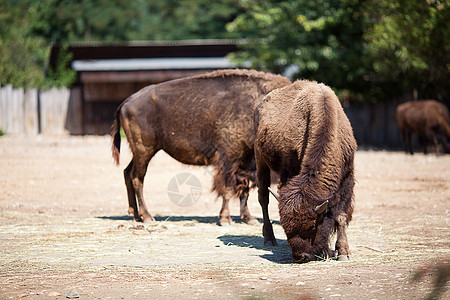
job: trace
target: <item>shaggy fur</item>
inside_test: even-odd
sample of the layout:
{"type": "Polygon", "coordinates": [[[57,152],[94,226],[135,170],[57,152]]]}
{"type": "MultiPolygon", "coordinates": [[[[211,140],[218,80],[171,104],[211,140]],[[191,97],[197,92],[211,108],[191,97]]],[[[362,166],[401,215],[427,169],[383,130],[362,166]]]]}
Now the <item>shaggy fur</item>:
{"type": "Polygon", "coordinates": [[[412,101],[401,104],[398,106],[396,111],[397,121],[401,132],[401,136],[405,151],[407,153],[413,154],[413,151],[411,143],[411,136],[413,132],[423,138],[424,138],[424,153],[427,154],[427,146],[431,144],[433,145],[437,154],[439,154],[438,142],[442,144],[444,152],[450,153],[450,122],[449,111],[445,105],[435,100],[422,100],[418,101],[412,101]]]}
{"type": "Polygon", "coordinates": [[[154,220],[146,208],[143,196],[143,183],[149,161],[159,150],[163,150],[180,162],[193,165],[211,165],[215,167],[216,173],[214,177],[213,189],[223,198],[223,205],[220,214],[220,224],[231,223],[228,202],[231,196],[238,196],[241,200],[241,217],[247,222],[256,222],[255,218],[248,213],[247,199],[251,183],[255,181],[254,141],[254,129],[253,118],[254,110],[268,92],[291,83],[287,78],[269,73],[245,70],[221,70],[202,75],[175,80],[145,87],[125,100],[117,110],[112,132],[113,142],[112,151],[115,161],[119,163],[120,139],[119,127],[122,126],[134,157],[124,172],[129,202],[129,212],[133,214],[135,219],[141,221],[154,220]],[[135,204],[138,199],[139,207],[135,204]]]}
{"type": "Polygon", "coordinates": [[[259,200],[262,206],[264,218],[264,237],[266,243],[276,244],[267,211],[269,178],[269,168],[280,175],[279,193],[279,202],[280,222],[285,231],[295,262],[305,262],[314,260],[318,257],[330,257],[332,253],[328,245],[330,236],[335,229],[337,233],[336,249],[340,258],[349,258],[350,253],[346,236],[345,229],[352,217],[353,207],[354,168],[353,164],[356,145],[351,126],[334,92],[325,85],[300,79],[291,85],[272,91],[257,108],[255,112],[256,139],[255,147],[259,194],[259,200]],[[315,208],[328,200],[327,210],[320,214],[315,213],[315,208]]]}

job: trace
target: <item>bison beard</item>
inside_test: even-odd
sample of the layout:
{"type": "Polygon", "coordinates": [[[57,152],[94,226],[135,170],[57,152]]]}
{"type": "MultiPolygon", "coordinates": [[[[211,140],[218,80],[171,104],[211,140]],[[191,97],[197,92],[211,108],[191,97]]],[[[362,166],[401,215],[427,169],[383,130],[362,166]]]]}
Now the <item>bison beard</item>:
{"type": "Polygon", "coordinates": [[[263,231],[265,244],[277,245],[268,213],[268,201],[270,169],[280,175],[279,192],[279,202],[280,222],[286,234],[295,261],[301,263],[332,256],[332,252],[328,245],[332,232],[337,231],[337,240],[335,246],[340,260],[349,260],[350,253],[345,230],[352,217],[353,207],[354,168],[353,164],[356,145],[351,126],[336,96],[328,86],[300,79],[291,85],[272,91],[257,108],[255,112],[255,122],[256,134],[255,151],[257,170],[257,179],[259,200],[262,207],[264,220],[263,231]]]}
{"type": "Polygon", "coordinates": [[[254,181],[256,168],[254,157],[254,129],[253,118],[254,110],[268,92],[291,83],[288,78],[268,73],[245,70],[221,70],[202,75],[175,80],[145,87],[125,100],[117,110],[112,132],[113,142],[112,151],[115,162],[119,163],[120,143],[120,126],[124,130],[133,156],[132,160],[124,171],[124,176],[129,200],[129,213],[134,215],[134,220],[147,222],[155,220],[147,209],[143,197],[143,184],[149,162],[159,150],[163,150],[181,163],[195,165],[211,165],[215,167],[216,173],[214,177],[213,189],[223,198],[223,204],[219,219],[221,226],[232,222],[227,204],[231,196],[239,197],[241,202],[241,218],[248,223],[258,222],[248,211],[247,202],[249,191],[254,181]]]}

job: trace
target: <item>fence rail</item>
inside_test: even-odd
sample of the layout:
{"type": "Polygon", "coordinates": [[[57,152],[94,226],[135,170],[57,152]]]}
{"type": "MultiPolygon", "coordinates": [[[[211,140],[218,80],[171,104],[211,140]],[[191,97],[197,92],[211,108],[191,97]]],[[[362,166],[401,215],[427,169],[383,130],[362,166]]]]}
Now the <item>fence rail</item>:
{"type": "Polygon", "coordinates": [[[34,135],[38,133],[56,135],[65,133],[66,119],[68,112],[70,89],[59,89],[53,88],[49,90],[40,92],[36,89],[15,89],[10,85],[0,88],[0,130],[9,134],[21,134],[34,135]]]}
{"type": "MultiPolygon", "coordinates": [[[[66,133],[73,134],[84,134],[83,113],[80,89],[76,87],[70,89],[58,89],[54,88],[46,91],[14,89],[9,85],[0,89],[0,130],[8,134],[21,134],[34,135],[38,133],[52,135],[57,135],[66,133]]],[[[353,104],[343,107],[353,127],[355,137],[360,146],[364,146],[384,148],[401,148],[400,134],[395,117],[395,109],[397,105],[408,100],[408,94],[404,98],[391,101],[380,101],[376,103],[353,104]]],[[[113,120],[113,113],[111,113],[111,124],[113,120]]]]}

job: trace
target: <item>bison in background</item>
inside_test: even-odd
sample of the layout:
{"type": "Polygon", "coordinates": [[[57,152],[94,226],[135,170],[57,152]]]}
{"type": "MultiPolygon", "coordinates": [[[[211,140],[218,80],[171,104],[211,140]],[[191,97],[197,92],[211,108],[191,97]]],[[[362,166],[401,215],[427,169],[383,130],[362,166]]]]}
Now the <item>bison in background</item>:
{"type": "Polygon", "coordinates": [[[117,109],[112,132],[113,141],[112,150],[115,161],[119,163],[120,142],[121,138],[119,130],[121,125],[125,133],[133,156],[131,161],[124,171],[124,175],[129,201],[129,213],[134,215],[134,219],[138,221],[150,222],[155,220],[147,210],[143,196],[143,184],[149,162],[159,150],[163,150],[175,159],[185,164],[196,165],[213,165],[216,171],[212,188],[224,199],[220,215],[219,225],[225,225],[232,222],[228,206],[229,199],[233,196],[239,197],[241,202],[240,215],[247,223],[258,223],[248,210],[247,201],[249,190],[255,180],[256,166],[254,156],[254,141],[255,137],[253,120],[254,110],[268,92],[291,83],[288,78],[268,73],[245,70],[220,70],[202,75],[174,80],[146,87],[127,98],[117,109]]]}
{"type": "Polygon", "coordinates": [[[279,204],[280,222],[287,236],[287,240],[291,248],[294,261],[301,263],[333,256],[328,244],[331,234],[337,230],[337,240],[335,246],[340,260],[350,260],[350,252],[346,234],[346,227],[352,218],[354,203],[353,191],[354,185],[354,155],[357,147],[352,128],[337,97],[331,89],[323,84],[300,79],[291,85],[271,91],[255,111],[256,138],[255,147],[257,174],[258,194],[264,217],[263,233],[265,244],[277,245],[268,213],[270,169],[276,172],[280,177],[278,200],[279,204]]]}
{"type": "Polygon", "coordinates": [[[441,143],[445,153],[450,153],[450,122],[449,111],[445,105],[435,100],[415,100],[398,105],[396,112],[397,121],[401,132],[401,136],[405,151],[407,153],[413,154],[413,149],[411,143],[411,137],[412,133],[416,134],[424,140],[424,153],[427,154],[427,145],[433,145],[437,155],[439,152],[438,143],[441,143]]]}

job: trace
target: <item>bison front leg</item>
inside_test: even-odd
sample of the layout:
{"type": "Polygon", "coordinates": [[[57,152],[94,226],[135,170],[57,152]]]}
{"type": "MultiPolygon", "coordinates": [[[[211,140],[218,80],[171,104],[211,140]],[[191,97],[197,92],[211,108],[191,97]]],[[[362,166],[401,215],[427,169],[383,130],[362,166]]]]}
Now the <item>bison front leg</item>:
{"type": "Polygon", "coordinates": [[[247,203],[250,189],[250,184],[251,178],[247,175],[245,171],[241,171],[241,175],[236,174],[236,179],[237,193],[240,199],[240,218],[246,223],[250,225],[254,225],[259,224],[258,220],[250,214],[247,203]]]}
{"type": "Polygon", "coordinates": [[[347,238],[346,232],[346,228],[351,220],[353,212],[353,190],[355,182],[354,177],[353,164],[353,160],[348,166],[350,170],[346,175],[338,192],[338,196],[340,199],[339,206],[335,211],[334,219],[336,228],[337,236],[335,247],[338,253],[338,260],[343,261],[351,260],[351,255],[347,238]]]}
{"type": "MultiPolygon", "coordinates": [[[[347,237],[346,232],[346,228],[351,217],[352,211],[351,202],[346,203],[345,204],[346,200],[340,203],[343,204],[343,209],[340,209],[340,213],[334,218],[337,237],[335,247],[338,257],[337,257],[339,261],[347,261],[351,260],[351,255],[350,251],[347,237]]],[[[349,195],[344,195],[343,199],[347,199],[348,201],[352,201],[351,194],[349,195]]]]}
{"type": "Polygon", "coordinates": [[[346,231],[347,222],[345,217],[343,216],[339,216],[337,222],[337,237],[336,244],[335,246],[338,253],[338,260],[341,261],[347,261],[351,260],[351,255],[347,238],[346,231]]]}
{"type": "Polygon", "coordinates": [[[227,226],[232,224],[233,222],[230,214],[229,207],[229,197],[225,196],[222,196],[223,201],[221,210],[219,214],[219,218],[218,225],[223,226],[227,226]]]}
{"type": "Polygon", "coordinates": [[[408,152],[412,155],[414,154],[412,146],[412,142],[411,141],[412,137],[412,133],[409,131],[407,131],[406,134],[406,150],[407,154],[408,152]]]}
{"type": "Polygon", "coordinates": [[[274,234],[272,225],[270,221],[268,209],[269,201],[269,191],[268,189],[270,185],[270,170],[268,166],[263,162],[261,157],[257,150],[255,150],[256,157],[257,175],[258,197],[259,202],[261,206],[263,215],[263,227],[264,245],[272,246],[276,246],[277,244],[274,234]]]}
{"type": "Polygon", "coordinates": [[[249,188],[247,188],[241,193],[240,198],[240,218],[250,225],[255,225],[259,224],[259,222],[255,217],[250,214],[247,204],[247,202],[249,194],[249,188]]]}

